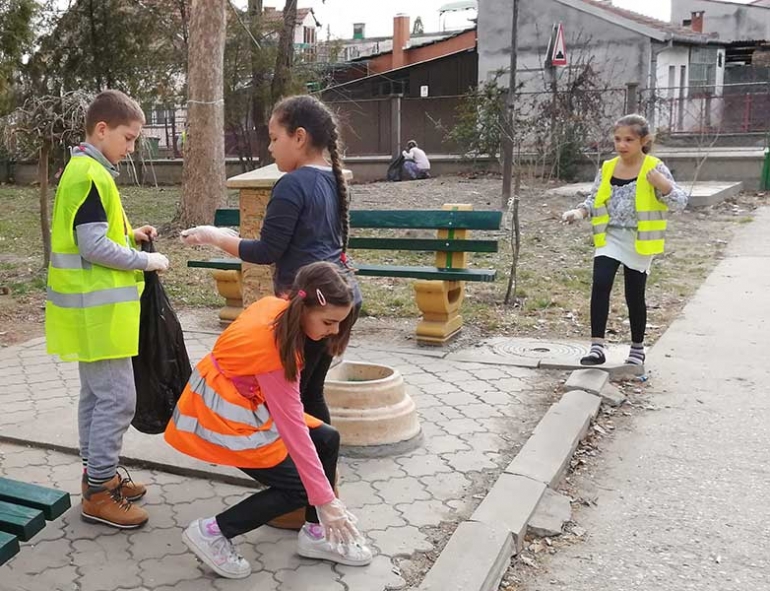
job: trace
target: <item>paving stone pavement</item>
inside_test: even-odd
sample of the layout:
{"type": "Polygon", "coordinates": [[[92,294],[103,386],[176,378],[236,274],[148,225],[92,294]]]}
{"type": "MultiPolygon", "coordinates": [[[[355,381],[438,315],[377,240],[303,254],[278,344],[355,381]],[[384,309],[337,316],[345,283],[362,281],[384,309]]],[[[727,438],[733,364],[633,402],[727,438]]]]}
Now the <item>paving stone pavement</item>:
{"type": "MultiPolygon", "coordinates": [[[[70,491],[74,507],[23,547],[20,554],[0,569],[0,591],[196,591],[200,589],[287,591],[301,590],[380,591],[405,588],[419,580],[429,566],[418,553],[431,551],[450,534],[436,527],[466,519],[549,406],[556,377],[522,368],[444,360],[432,350],[380,350],[364,342],[350,348],[345,359],[384,363],[401,371],[419,411],[424,440],[418,449],[384,458],[341,458],[341,497],[357,516],[377,556],[372,564],[363,568],[347,567],[300,558],[295,552],[295,533],[264,527],[236,540],[243,555],[254,565],[254,575],[242,581],[221,580],[198,564],[181,542],[181,531],[194,518],[212,515],[252,492],[236,483],[225,483],[220,478],[239,474],[183,457],[158,438],[129,431],[123,450],[128,457],[155,461],[151,468],[132,468],[131,475],[151,485],[144,504],[152,516],[146,528],[129,533],[81,522],[79,514],[79,458],[71,452],[77,443],[75,414],[79,385],[76,364],[64,364],[46,355],[43,339],[0,351],[0,441],[0,475],[70,491]],[[198,477],[167,472],[163,466],[195,470],[198,477]],[[45,448],[26,446],[25,441],[45,448]]],[[[193,362],[208,352],[216,337],[216,333],[187,332],[185,338],[193,362]]]]}

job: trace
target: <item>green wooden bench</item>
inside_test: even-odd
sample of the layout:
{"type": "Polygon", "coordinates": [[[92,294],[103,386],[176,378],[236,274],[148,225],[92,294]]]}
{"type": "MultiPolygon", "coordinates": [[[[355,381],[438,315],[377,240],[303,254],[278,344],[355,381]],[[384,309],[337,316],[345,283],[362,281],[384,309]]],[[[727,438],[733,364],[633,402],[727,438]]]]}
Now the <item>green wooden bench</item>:
{"type": "Polygon", "coordinates": [[[70,494],[59,490],[21,482],[6,478],[0,478],[0,565],[8,561],[20,551],[19,541],[28,541],[45,527],[46,520],[53,521],[71,507],[70,494]]]}
{"type": "MultiPolygon", "coordinates": [[[[468,268],[468,252],[493,253],[498,251],[498,240],[468,238],[468,231],[498,231],[503,213],[496,211],[472,211],[468,205],[447,206],[440,210],[350,210],[350,229],[385,230],[436,230],[439,234],[434,238],[350,236],[349,249],[397,251],[436,251],[435,266],[374,265],[353,261],[357,276],[369,276],[418,279],[415,285],[417,305],[423,313],[423,319],[417,329],[418,339],[425,342],[444,343],[463,326],[459,310],[464,294],[464,282],[494,282],[496,275],[495,269],[468,268]]],[[[241,260],[236,258],[216,258],[205,260],[190,260],[187,267],[208,268],[220,272],[241,273],[241,260]]],[[[217,226],[238,227],[240,223],[240,211],[236,209],[218,209],[214,221],[217,226]]]]}

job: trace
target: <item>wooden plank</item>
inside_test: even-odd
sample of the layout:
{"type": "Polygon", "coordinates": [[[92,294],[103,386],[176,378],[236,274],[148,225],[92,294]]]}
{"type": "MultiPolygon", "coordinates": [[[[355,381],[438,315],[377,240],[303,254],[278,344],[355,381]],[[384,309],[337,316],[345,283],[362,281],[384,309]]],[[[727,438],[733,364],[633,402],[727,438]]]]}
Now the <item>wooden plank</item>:
{"type": "Polygon", "coordinates": [[[493,282],[496,276],[496,271],[492,269],[443,269],[435,267],[421,267],[389,266],[354,264],[356,274],[362,276],[373,276],[407,278],[434,280],[460,281],[493,282]]]}
{"type": "Polygon", "coordinates": [[[28,541],[37,533],[45,527],[45,518],[42,511],[13,503],[0,501],[0,530],[17,536],[23,541],[28,541]]]}
{"type": "Polygon", "coordinates": [[[464,252],[482,252],[493,253],[498,251],[498,242],[494,240],[452,240],[430,239],[382,238],[362,238],[350,237],[349,242],[349,248],[356,249],[388,250],[429,251],[464,252]]]}
{"type": "Polygon", "coordinates": [[[26,483],[0,477],[0,500],[41,510],[47,520],[52,520],[57,518],[65,512],[71,506],[69,494],[59,490],[26,483]]]}
{"type": "Polygon", "coordinates": [[[4,564],[19,552],[20,548],[18,539],[16,536],[0,531],[0,565],[4,564]]]}
{"type": "Polygon", "coordinates": [[[240,210],[233,208],[221,208],[216,210],[215,214],[214,223],[215,226],[240,226],[240,210]]]}
{"type": "Polygon", "coordinates": [[[197,268],[205,268],[221,270],[233,270],[240,271],[242,263],[241,259],[229,258],[223,258],[221,259],[212,259],[203,261],[197,260],[190,260],[186,263],[188,267],[197,268]]]}
{"type": "Polygon", "coordinates": [[[350,210],[350,223],[352,228],[391,228],[414,229],[460,229],[493,230],[499,229],[502,217],[502,213],[498,211],[463,211],[441,210],[350,210]]]}

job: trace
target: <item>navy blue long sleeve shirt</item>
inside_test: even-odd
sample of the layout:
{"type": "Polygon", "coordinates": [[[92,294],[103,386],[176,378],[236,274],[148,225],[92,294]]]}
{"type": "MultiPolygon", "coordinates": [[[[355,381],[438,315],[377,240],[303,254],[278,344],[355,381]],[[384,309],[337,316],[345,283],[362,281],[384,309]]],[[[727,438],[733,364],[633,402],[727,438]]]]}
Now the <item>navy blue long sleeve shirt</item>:
{"type": "MultiPolygon", "coordinates": [[[[244,261],[257,264],[275,264],[274,283],[275,294],[279,295],[289,291],[299,268],[314,262],[323,261],[331,262],[345,268],[341,261],[342,247],[342,236],[336,179],[331,169],[305,166],[283,176],[275,185],[268,205],[259,240],[241,240],[238,256],[244,261]]],[[[357,305],[361,300],[360,292],[351,272],[349,278],[354,287],[357,305]]]]}

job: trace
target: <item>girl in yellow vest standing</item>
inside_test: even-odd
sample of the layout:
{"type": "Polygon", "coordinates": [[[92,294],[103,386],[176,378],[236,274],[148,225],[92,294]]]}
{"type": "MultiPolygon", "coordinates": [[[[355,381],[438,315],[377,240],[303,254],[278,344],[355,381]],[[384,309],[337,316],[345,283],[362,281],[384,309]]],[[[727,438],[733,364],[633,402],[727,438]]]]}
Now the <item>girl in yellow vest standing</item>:
{"type": "Polygon", "coordinates": [[[632,113],[618,120],[614,127],[614,143],[618,156],[605,162],[597,175],[589,197],[575,209],[565,212],[562,217],[563,222],[572,223],[591,216],[595,250],[591,307],[591,328],[592,342],[589,354],[581,359],[582,365],[599,365],[605,363],[605,334],[609,311],[610,295],[617,270],[622,265],[624,269],[625,295],[629,313],[632,341],[626,364],[644,365],[644,340],[647,317],[645,295],[647,278],[654,255],[664,252],[668,212],[684,210],[688,196],[675,182],[670,172],[663,162],[649,154],[652,139],[648,123],[644,117],[632,113]]]}
{"type": "Polygon", "coordinates": [[[198,558],[221,576],[228,578],[246,578],[251,572],[251,565],[236,552],[232,539],[262,526],[277,517],[306,506],[306,522],[298,534],[298,555],[354,566],[370,564],[372,555],[354,524],[355,519],[333,493],[340,442],[339,434],[333,427],[303,412],[299,386],[305,340],[325,341],[333,354],[341,354],[347,346],[353,321],[354,291],[335,263],[317,262],[301,268],[286,298],[266,297],[248,307],[219,337],[211,353],[198,363],[181,397],[164,435],[167,442],[179,451],[206,462],[236,467],[267,487],[213,517],[193,521],[183,533],[183,541],[198,558]]]}

